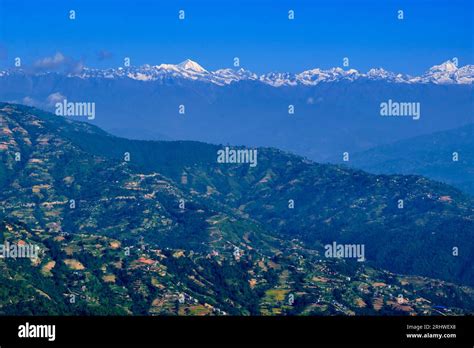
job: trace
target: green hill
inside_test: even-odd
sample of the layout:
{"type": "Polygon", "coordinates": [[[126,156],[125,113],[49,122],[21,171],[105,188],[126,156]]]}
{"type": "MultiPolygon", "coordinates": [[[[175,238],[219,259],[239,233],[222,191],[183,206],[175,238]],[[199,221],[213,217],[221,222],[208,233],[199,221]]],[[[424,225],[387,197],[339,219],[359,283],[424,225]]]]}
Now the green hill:
{"type": "MultiPolygon", "coordinates": [[[[207,304],[231,314],[273,314],[308,313],[333,314],[339,311],[378,314],[377,310],[366,311],[354,304],[359,296],[366,304],[374,299],[364,297],[380,294],[370,285],[374,282],[390,283],[392,288],[384,295],[387,311],[394,310],[390,298],[403,289],[414,297],[413,289],[422,289],[437,302],[442,301],[425,284],[438,284],[451,294],[453,311],[471,308],[471,289],[446,283],[474,284],[473,269],[469,266],[473,256],[473,200],[453,187],[418,176],[375,175],[339,166],[318,164],[276,149],[258,148],[258,166],[252,168],[247,164],[220,164],[215,161],[220,146],[193,142],[159,142],[128,140],[111,136],[91,125],[70,121],[32,108],[0,103],[1,189],[1,221],[12,226],[4,236],[15,239],[19,230],[32,235],[48,252],[41,262],[42,267],[53,259],[58,266],[58,279],[70,284],[90,284],[84,299],[89,306],[107,296],[111,298],[114,310],[130,313],[162,313],[189,314],[193,311],[208,312],[207,304]],[[332,243],[364,244],[367,262],[362,263],[324,258],[323,244],[332,243]],[[192,293],[199,306],[176,307],[176,292],[192,293]],[[284,305],[281,300],[293,290],[307,294],[300,299],[298,310],[284,305]],[[416,281],[403,281],[391,272],[433,277],[445,281],[436,281],[418,277],[416,281]],[[128,259],[123,248],[116,250],[106,246],[115,242],[133,249],[133,258],[128,259]],[[77,267],[77,261],[85,267],[78,271],[84,278],[75,282],[68,268],[77,267]],[[319,300],[330,302],[324,309],[312,306],[319,300]],[[347,302],[336,310],[332,301],[347,302]],[[334,294],[334,289],[342,287],[345,293],[334,294]],[[236,261],[235,247],[243,253],[236,261]],[[121,308],[119,298],[130,303],[121,308]],[[459,248],[459,255],[453,256],[453,247],[459,248]],[[294,200],[294,208],[289,208],[289,200],[294,200]],[[123,160],[126,152],[131,161],[123,160]],[[403,209],[397,207],[403,199],[403,209]]],[[[17,264],[7,259],[7,268],[30,286],[34,283],[46,290],[52,287],[36,276],[39,264],[16,270],[17,264]]],[[[429,307],[413,303],[412,311],[429,315],[429,307]]]]}

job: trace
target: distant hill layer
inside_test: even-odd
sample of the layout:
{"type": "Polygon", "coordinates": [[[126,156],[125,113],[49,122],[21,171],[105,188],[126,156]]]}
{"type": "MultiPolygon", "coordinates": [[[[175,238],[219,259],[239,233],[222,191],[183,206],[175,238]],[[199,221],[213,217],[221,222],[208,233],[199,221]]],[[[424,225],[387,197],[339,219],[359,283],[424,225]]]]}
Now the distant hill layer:
{"type": "Polygon", "coordinates": [[[474,196],[474,123],[465,126],[450,130],[417,137],[377,147],[363,152],[352,154],[347,164],[353,167],[379,174],[416,174],[425,176],[432,179],[450,184],[474,196]]]}
{"type": "MultiPolygon", "coordinates": [[[[382,79],[357,79],[345,78],[328,81],[322,80],[315,85],[309,84],[283,85],[275,87],[259,80],[243,79],[222,86],[207,82],[191,74],[191,78],[185,78],[178,73],[156,80],[142,80],[130,78],[124,71],[120,70],[123,76],[107,75],[68,76],[54,73],[33,75],[17,73],[0,77],[0,100],[35,106],[55,113],[57,103],[70,102],[95,103],[95,116],[89,120],[85,117],[76,117],[98,126],[115,135],[136,139],[159,140],[187,140],[238,145],[274,147],[301,155],[317,161],[325,161],[334,157],[341,157],[343,152],[353,153],[412,137],[463,126],[473,121],[474,102],[473,97],[474,84],[397,83],[382,79]],[[420,116],[381,116],[381,104],[390,102],[419,104],[420,116]]],[[[322,72],[315,71],[310,74],[319,76],[322,72]]]]}

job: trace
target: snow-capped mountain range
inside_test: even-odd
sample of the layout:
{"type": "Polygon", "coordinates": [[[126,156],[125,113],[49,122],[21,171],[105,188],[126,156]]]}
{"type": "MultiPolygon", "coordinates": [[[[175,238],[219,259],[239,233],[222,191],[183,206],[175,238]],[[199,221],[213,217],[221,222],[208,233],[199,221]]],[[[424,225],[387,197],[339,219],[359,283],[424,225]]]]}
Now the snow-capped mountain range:
{"type": "MultiPolygon", "coordinates": [[[[474,80],[474,65],[468,65],[458,68],[454,59],[432,67],[421,76],[413,76],[393,73],[380,68],[373,68],[366,73],[362,73],[354,69],[345,70],[339,67],[326,70],[318,68],[304,71],[298,74],[274,72],[262,75],[258,75],[242,68],[237,70],[229,68],[209,71],[194,61],[188,59],[179,64],[144,65],[139,67],[124,67],[105,69],[84,68],[78,73],[68,74],[69,77],[78,77],[83,79],[94,78],[103,78],[107,79],[126,78],[142,81],[168,81],[174,79],[182,79],[206,82],[222,86],[231,84],[240,81],[256,81],[276,87],[301,85],[312,86],[323,83],[343,81],[368,80],[379,80],[396,83],[468,84],[472,84],[474,80]]],[[[0,78],[21,72],[23,70],[0,71],[0,78]]]]}

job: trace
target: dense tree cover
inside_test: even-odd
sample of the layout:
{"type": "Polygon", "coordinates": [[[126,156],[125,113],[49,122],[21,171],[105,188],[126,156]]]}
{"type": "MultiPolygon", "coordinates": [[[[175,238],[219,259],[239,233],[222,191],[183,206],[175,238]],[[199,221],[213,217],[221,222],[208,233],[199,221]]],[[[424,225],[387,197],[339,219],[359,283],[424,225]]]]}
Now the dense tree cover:
{"type": "MultiPolygon", "coordinates": [[[[271,149],[259,149],[259,165],[255,168],[239,165],[216,165],[215,158],[217,146],[191,142],[141,142],[112,137],[90,125],[67,121],[38,111],[44,126],[37,128],[31,109],[18,107],[8,122],[26,131],[14,139],[25,160],[16,163],[3,152],[0,170],[0,197],[3,203],[0,220],[15,221],[17,229],[36,229],[39,233],[26,232],[21,236],[42,244],[48,258],[57,263],[47,276],[24,260],[17,262],[6,260],[2,265],[15,277],[3,291],[0,312],[34,313],[33,302],[40,305],[39,313],[124,314],[148,314],[155,299],[168,301],[180,291],[190,292],[199,303],[211,304],[231,314],[260,314],[282,300],[273,300],[291,291],[301,293],[291,308],[280,308],[283,314],[299,314],[320,295],[348,305],[355,289],[338,289],[331,281],[359,277],[364,268],[355,261],[322,260],[329,280],[327,289],[312,278],[314,263],[304,264],[302,250],[321,251],[321,244],[334,242],[364,244],[369,264],[403,273],[423,274],[470,284],[474,283],[471,261],[473,219],[472,200],[451,187],[414,176],[377,176],[336,166],[315,164],[297,156],[271,149]],[[103,251],[96,247],[108,243],[91,237],[104,236],[118,240],[124,246],[134,247],[131,258],[107,247],[103,251]],[[150,249],[163,249],[165,275],[151,263],[136,262],[140,256],[154,257],[150,249]],[[233,244],[248,247],[238,262],[232,255],[233,244]],[[74,270],[64,262],[72,256],[86,268],[74,270]],[[274,265],[256,266],[264,254],[274,265]],[[225,255],[216,258],[206,256],[215,248],[225,255]],[[133,161],[123,162],[123,152],[131,152],[133,161]],[[452,246],[460,246],[459,257],[453,257],[452,246]],[[403,210],[396,207],[399,199],[406,200],[403,210]],[[106,274],[115,277],[115,282],[102,280],[106,274]],[[296,201],[294,209],[287,206],[290,199],[296,201]],[[76,302],[70,303],[71,292],[76,293],[76,302]],[[289,249],[290,241],[296,238],[299,242],[289,249]],[[182,249],[183,256],[173,256],[177,249],[182,249]],[[39,148],[39,138],[49,139],[39,148]],[[75,200],[75,209],[69,206],[70,198],[75,200]],[[254,287],[249,284],[254,278],[259,278],[254,287]],[[180,182],[184,172],[188,182],[180,182]],[[186,209],[180,207],[181,198],[185,203],[186,209]],[[113,266],[119,260],[123,266],[113,266]]],[[[447,296],[436,296],[431,290],[425,295],[434,302],[461,307],[472,305],[472,298],[463,291],[449,290],[447,296]]],[[[385,273],[375,272],[383,281],[398,286],[400,282],[385,273]]],[[[364,299],[368,306],[359,312],[374,314],[370,298],[364,299]]],[[[330,305],[325,314],[339,314],[330,305]]],[[[173,313],[171,307],[162,308],[163,313],[173,313]]],[[[415,290],[415,286],[409,285],[405,289],[415,290]]]]}

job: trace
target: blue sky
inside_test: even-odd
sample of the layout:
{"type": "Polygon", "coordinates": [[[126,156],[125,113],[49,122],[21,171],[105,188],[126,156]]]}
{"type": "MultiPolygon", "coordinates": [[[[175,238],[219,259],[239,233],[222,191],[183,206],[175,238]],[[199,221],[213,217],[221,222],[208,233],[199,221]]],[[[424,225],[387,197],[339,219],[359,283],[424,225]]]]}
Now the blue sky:
{"type": "Polygon", "coordinates": [[[160,0],[67,0],[0,0],[0,67],[12,66],[14,57],[20,56],[25,64],[31,64],[37,60],[60,52],[73,59],[83,61],[85,65],[97,67],[115,67],[121,65],[125,56],[131,57],[133,65],[169,63],[178,63],[187,58],[193,59],[210,70],[231,66],[235,56],[240,58],[242,67],[260,73],[275,71],[299,72],[308,68],[342,66],[342,57],[350,57],[350,68],[365,71],[372,67],[382,67],[397,72],[419,74],[431,66],[457,56],[461,65],[473,64],[474,9],[471,0],[409,0],[405,1],[385,0],[332,0],[328,1],[276,0],[213,0],[164,1],[160,0]],[[186,19],[179,22],[177,13],[181,9],[186,10],[186,19]],[[69,9],[75,9],[77,18],[73,21],[68,19],[69,9]],[[288,9],[295,10],[295,20],[288,21],[288,9]],[[404,21],[397,20],[398,9],[404,10],[404,21]]]}

